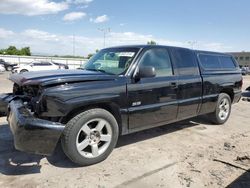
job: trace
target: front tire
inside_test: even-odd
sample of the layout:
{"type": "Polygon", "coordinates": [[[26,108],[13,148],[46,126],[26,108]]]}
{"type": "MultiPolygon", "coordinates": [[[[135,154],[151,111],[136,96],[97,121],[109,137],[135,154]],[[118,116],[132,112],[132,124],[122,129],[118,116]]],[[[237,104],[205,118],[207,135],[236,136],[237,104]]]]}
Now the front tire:
{"type": "Polygon", "coordinates": [[[228,119],[230,115],[231,111],[231,99],[229,95],[225,93],[220,93],[218,99],[216,109],[214,113],[209,114],[209,116],[214,124],[220,125],[225,123],[228,119]]]}
{"type": "Polygon", "coordinates": [[[7,66],[6,70],[8,71],[12,71],[12,66],[7,66]]]}
{"type": "Polygon", "coordinates": [[[116,120],[114,116],[109,112],[103,109],[96,108],[81,113],[72,118],[67,124],[63,133],[61,140],[62,147],[64,152],[73,162],[78,164],[84,166],[95,164],[100,162],[106,159],[112,151],[116,144],[118,139],[119,131],[118,125],[116,120]]]}
{"type": "Polygon", "coordinates": [[[23,69],[19,72],[21,73],[28,72],[28,70],[24,69],[23,69]]]}

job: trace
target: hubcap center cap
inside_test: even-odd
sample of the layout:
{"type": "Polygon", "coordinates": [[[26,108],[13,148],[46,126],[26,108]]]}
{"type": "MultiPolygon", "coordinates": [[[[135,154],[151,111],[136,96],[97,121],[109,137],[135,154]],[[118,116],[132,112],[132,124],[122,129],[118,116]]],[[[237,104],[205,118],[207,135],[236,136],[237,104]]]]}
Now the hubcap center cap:
{"type": "Polygon", "coordinates": [[[223,104],[221,107],[224,112],[227,112],[228,108],[227,110],[227,104],[223,104]]]}
{"type": "Polygon", "coordinates": [[[99,143],[100,139],[100,132],[95,130],[91,132],[89,137],[89,141],[90,139],[91,144],[99,143]]]}

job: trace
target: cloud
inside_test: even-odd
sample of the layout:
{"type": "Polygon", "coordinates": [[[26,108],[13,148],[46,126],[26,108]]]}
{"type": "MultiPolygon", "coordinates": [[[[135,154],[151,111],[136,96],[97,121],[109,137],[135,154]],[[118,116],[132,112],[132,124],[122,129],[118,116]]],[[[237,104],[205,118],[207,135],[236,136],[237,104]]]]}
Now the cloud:
{"type": "Polygon", "coordinates": [[[10,30],[7,30],[3,28],[0,28],[0,38],[4,39],[7,38],[12,37],[10,36],[14,35],[14,32],[10,30]]]}
{"type": "Polygon", "coordinates": [[[103,23],[109,21],[109,17],[106,15],[101,15],[103,16],[99,16],[95,18],[90,18],[90,22],[99,23],[103,23]]]}
{"type": "Polygon", "coordinates": [[[94,1],[92,0],[66,0],[67,3],[70,4],[77,6],[77,8],[83,9],[88,8],[90,3],[94,1]]]}
{"type": "Polygon", "coordinates": [[[217,51],[229,51],[233,48],[230,46],[225,46],[224,44],[216,42],[206,43],[198,42],[197,45],[198,48],[206,50],[217,51]]]}
{"type": "MultiPolygon", "coordinates": [[[[30,46],[33,53],[37,54],[56,55],[71,55],[73,50],[73,35],[68,35],[56,34],[48,32],[35,29],[28,29],[23,31],[19,33],[4,29],[5,28],[0,28],[0,37],[1,39],[0,48],[5,48],[10,45],[14,45],[18,47],[30,46]]],[[[152,35],[143,34],[132,32],[111,32],[107,33],[106,42],[106,47],[119,45],[146,44],[148,41],[153,40],[162,45],[175,46],[191,48],[190,44],[186,41],[179,41],[169,40],[161,38],[156,37],[152,35]]],[[[78,55],[85,56],[90,53],[92,53],[97,49],[103,49],[103,38],[101,34],[99,36],[93,37],[89,37],[77,35],[75,37],[75,54],[78,55]]],[[[209,42],[199,41],[194,47],[197,49],[205,50],[220,51],[239,51],[239,50],[218,42],[209,42]]]]}
{"type": "Polygon", "coordinates": [[[30,40],[35,39],[43,41],[55,41],[53,42],[59,41],[59,37],[57,35],[48,33],[48,32],[32,29],[28,29],[21,33],[21,36],[24,37],[26,37],[32,39],[30,40]]]}
{"type": "Polygon", "coordinates": [[[78,8],[85,9],[89,7],[88,5],[81,5],[83,6],[78,6],[78,8]]]}
{"type": "Polygon", "coordinates": [[[30,16],[39,15],[51,14],[55,14],[61,11],[68,9],[68,4],[65,2],[56,2],[48,0],[1,0],[0,7],[0,14],[18,14],[30,16]]]}
{"type": "Polygon", "coordinates": [[[76,4],[88,4],[92,2],[94,0],[66,0],[67,3],[76,4]]]}
{"type": "Polygon", "coordinates": [[[65,21],[72,21],[81,19],[86,16],[86,13],[82,12],[72,12],[67,14],[63,17],[64,22],[65,21]]]}
{"type": "Polygon", "coordinates": [[[127,43],[128,44],[146,44],[148,40],[153,40],[154,37],[152,35],[148,35],[140,34],[132,32],[111,32],[108,36],[111,40],[112,45],[122,45],[127,43]]]}

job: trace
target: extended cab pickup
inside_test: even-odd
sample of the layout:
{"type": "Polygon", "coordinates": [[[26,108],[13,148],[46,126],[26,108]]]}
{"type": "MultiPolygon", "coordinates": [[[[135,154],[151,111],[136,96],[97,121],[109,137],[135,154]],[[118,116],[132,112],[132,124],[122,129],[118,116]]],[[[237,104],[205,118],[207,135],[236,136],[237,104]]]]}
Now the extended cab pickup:
{"type": "Polygon", "coordinates": [[[13,93],[0,95],[0,111],[2,115],[7,114],[7,118],[14,137],[14,143],[17,150],[46,155],[52,154],[60,138],[64,152],[72,161],[81,165],[90,165],[101,161],[108,157],[115,146],[119,135],[127,134],[145,129],[164,125],[207,113],[215,124],[222,124],[226,122],[231,112],[231,104],[238,102],[241,96],[242,78],[240,69],[233,57],[227,54],[192,50],[183,48],[160,46],[142,45],[138,46],[126,46],[103,49],[99,52],[80,70],[62,70],[33,72],[11,75],[10,80],[14,81],[13,93]]]}

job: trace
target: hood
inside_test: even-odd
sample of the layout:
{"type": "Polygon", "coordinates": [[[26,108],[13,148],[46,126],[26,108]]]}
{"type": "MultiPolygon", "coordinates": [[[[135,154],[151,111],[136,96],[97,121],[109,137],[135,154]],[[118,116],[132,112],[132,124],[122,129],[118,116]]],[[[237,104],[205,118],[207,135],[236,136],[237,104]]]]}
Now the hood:
{"type": "Polygon", "coordinates": [[[73,83],[77,82],[94,81],[106,81],[113,80],[117,78],[117,75],[111,75],[99,72],[94,71],[80,70],[79,69],[75,70],[63,70],[59,69],[61,70],[41,71],[31,72],[27,72],[19,74],[12,74],[9,79],[17,84],[21,86],[26,85],[42,85],[40,86],[56,85],[64,83],[73,83]]]}

